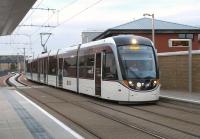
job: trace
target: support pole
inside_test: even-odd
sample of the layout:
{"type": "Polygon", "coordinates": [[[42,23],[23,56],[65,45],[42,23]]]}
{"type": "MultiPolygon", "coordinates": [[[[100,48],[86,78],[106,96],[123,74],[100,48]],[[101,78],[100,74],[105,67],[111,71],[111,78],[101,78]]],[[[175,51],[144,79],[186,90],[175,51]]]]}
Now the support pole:
{"type": "Polygon", "coordinates": [[[192,48],[191,39],[189,42],[189,48],[188,52],[189,56],[188,61],[189,59],[188,64],[188,76],[189,80],[188,78],[189,92],[191,95],[192,91],[192,48]]]}
{"type": "Polygon", "coordinates": [[[26,60],[26,52],[25,48],[23,48],[24,52],[24,74],[26,74],[26,62],[25,64],[26,60]]]}

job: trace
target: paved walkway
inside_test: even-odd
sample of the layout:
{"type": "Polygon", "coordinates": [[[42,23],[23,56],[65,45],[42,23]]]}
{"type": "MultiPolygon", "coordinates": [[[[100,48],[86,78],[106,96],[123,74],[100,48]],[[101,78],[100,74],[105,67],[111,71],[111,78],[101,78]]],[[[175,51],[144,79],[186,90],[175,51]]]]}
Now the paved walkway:
{"type": "Polygon", "coordinates": [[[161,90],[160,92],[160,96],[165,98],[169,98],[170,99],[183,101],[195,103],[200,104],[200,92],[198,93],[196,92],[190,93],[186,91],[182,91],[170,90],[161,90]]]}
{"type": "Polygon", "coordinates": [[[15,90],[10,90],[6,88],[0,88],[0,112],[1,110],[0,119],[0,139],[48,139],[73,139],[77,138],[82,139],[82,137],[78,134],[62,123],[49,114],[34,103],[29,100],[21,95],[15,90]]]}

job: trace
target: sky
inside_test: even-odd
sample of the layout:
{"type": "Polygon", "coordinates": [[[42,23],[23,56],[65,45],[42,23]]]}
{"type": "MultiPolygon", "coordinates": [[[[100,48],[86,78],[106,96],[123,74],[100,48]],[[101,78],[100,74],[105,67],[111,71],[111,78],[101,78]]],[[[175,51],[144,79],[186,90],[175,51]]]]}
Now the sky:
{"type": "Polygon", "coordinates": [[[81,32],[86,31],[104,31],[108,29],[137,19],[142,18],[144,13],[154,13],[156,19],[173,22],[200,27],[200,0],[147,0],[80,0],[37,0],[33,7],[56,9],[52,11],[36,10],[30,10],[20,24],[25,24],[46,25],[57,26],[54,28],[22,27],[17,27],[13,33],[14,34],[22,34],[22,35],[0,36],[0,43],[7,43],[5,44],[0,44],[0,54],[23,54],[23,49],[21,48],[26,48],[26,55],[37,57],[43,50],[40,39],[40,33],[48,32],[52,33],[52,34],[47,42],[47,46],[48,50],[57,51],[57,49],[60,49],[68,47],[72,45],[81,43],[81,32]],[[21,43],[19,44],[13,44],[15,43],[21,43]]]}

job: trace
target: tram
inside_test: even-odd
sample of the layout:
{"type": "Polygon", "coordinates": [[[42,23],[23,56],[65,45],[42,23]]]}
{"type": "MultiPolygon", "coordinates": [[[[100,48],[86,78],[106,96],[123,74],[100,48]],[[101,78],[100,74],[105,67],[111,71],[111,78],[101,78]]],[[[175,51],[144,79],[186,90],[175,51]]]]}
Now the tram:
{"type": "Polygon", "coordinates": [[[74,92],[85,94],[99,98],[121,102],[155,102],[159,100],[160,85],[159,80],[159,71],[156,52],[151,40],[140,36],[130,35],[119,35],[79,45],[56,51],[56,52],[51,51],[50,53],[41,54],[38,58],[26,61],[26,66],[27,70],[26,75],[27,79],[48,85],[73,91],[74,92]]]}

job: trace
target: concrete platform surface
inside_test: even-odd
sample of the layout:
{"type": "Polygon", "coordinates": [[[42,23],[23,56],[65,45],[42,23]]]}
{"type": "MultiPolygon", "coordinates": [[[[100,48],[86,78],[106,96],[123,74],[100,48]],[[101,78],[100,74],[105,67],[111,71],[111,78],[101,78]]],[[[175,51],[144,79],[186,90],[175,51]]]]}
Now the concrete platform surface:
{"type": "Polygon", "coordinates": [[[19,93],[15,90],[11,90],[4,88],[0,88],[0,112],[1,110],[0,119],[0,139],[76,139],[74,138],[82,139],[83,137],[79,135],[79,134],[72,130],[61,122],[45,111],[37,105],[19,93]]]}
{"type": "Polygon", "coordinates": [[[167,90],[161,90],[160,93],[160,97],[162,98],[166,98],[176,100],[182,101],[190,103],[200,104],[200,93],[195,92],[191,93],[190,93],[186,91],[167,90]]]}

